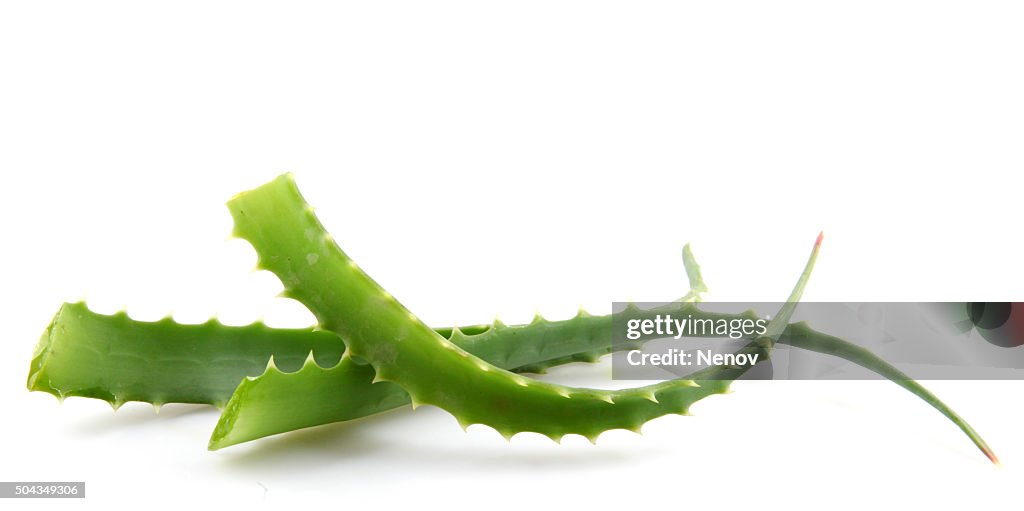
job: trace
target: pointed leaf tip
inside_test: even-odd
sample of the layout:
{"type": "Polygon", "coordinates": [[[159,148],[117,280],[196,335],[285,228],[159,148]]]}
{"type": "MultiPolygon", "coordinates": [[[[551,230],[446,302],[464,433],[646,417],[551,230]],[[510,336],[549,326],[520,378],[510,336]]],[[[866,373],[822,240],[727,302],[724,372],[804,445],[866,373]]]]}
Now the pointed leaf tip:
{"type": "Polygon", "coordinates": [[[983,452],[994,465],[1001,467],[1001,462],[992,450],[986,446],[983,450],[983,452]]]}

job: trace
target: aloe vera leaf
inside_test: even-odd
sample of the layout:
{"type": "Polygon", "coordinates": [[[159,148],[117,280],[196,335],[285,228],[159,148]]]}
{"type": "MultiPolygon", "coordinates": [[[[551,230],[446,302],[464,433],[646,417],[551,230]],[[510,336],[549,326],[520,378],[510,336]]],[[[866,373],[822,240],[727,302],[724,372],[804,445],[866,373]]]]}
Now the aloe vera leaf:
{"type": "Polygon", "coordinates": [[[780,342],[794,347],[831,355],[844,359],[877,373],[907,390],[933,407],[957,426],[989,460],[998,465],[999,461],[996,455],[974,428],[931,392],[901,371],[865,348],[836,337],[813,330],[805,321],[788,326],[780,342]]]}
{"type": "MultiPolygon", "coordinates": [[[[156,404],[177,403],[212,404],[222,408],[244,377],[262,375],[271,356],[277,367],[287,372],[298,371],[313,352],[320,367],[335,367],[344,352],[344,344],[335,334],[310,328],[296,329],[272,328],[260,323],[243,326],[227,326],[212,319],[202,324],[180,324],[168,318],[153,322],[132,320],[123,311],[108,316],[90,311],[85,303],[63,303],[43,333],[32,358],[27,383],[28,390],[47,392],[61,399],[74,396],[102,399],[117,407],[130,400],[156,404]]],[[[537,321],[528,325],[479,325],[437,328],[438,334],[486,358],[503,363],[535,363],[573,351],[573,344],[564,342],[547,331],[549,322],[537,321]]],[[[577,338],[604,327],[609,323],[574,319],[558,323],[557,333],[577,338]]],[[[351,390],[356,393],[369,385],[370,378],[351,390]]],[[[578,318],[591,317],[581,313],[578,318]]]]}
{"type": "MultiPolygon", "coordinates": [[[[489,425],[508,438],[518,431],[536,431],[557,440],[567,433],[579,433],[592,441],[604,430],[621,428],[637,431],[645,420],[671,412],[660,408],[661,398],[681,405],[683,414],[694,400],[727,390],[728,379],[737,377],[750,368],[712,368],[695,374],[689,382],[709,392],[699,395],[681,379],[647,387],[610,392],[563,387],[530,380],[489,366],[435,335],[359,269],[329,237],[299,193],[290,175],[285,175],[264,186],[236,197],[228,205],[236,221],[235,234],[253,243],[263,267],[276,273],[285,285],[285,294],[304,302],[325,325],[348,334],[348,356],[364,354],[375,370],[375,383],[394,378],[411,392],[414,408],[419,402],[436,404],[452,413],[463,427],[476,422],[489,425]],[[467,370],[463,383],[489,384],[488,388],[452,387],[457,395],[421,376],[419,365],[425,353],[444,357],[451,368],[467,370]],[[327,257],[333,267],[327,270],[305,268],[290,256],[307,248],[327,257]],[[303,239],[278,226],[263,228],[253,219],[269,211],[287,214],[282,224],[303,227],[303,239]],[[607,413],[592,414],[597,400],[626,411],[625,424],[607,413]],[[343,296],[331,293],[331,286],[340,282],[357,285],[356,292],[343,296]],[[374,337],[365,330],[383,326],[397,336],[384,336],[374,347],[374,337]],[[436,342],[441,348],[402,342],[409,339],[436,342]],[[551,404],[552,394],[572,401],[570,406],[551,404]],[[404,354],[403,365],[411,365],[415,373],[402,373],[398,358],[404,354]],[[532,400],[528,402],[502,399],[501,392],[532,400]],[[325,289],[321,281],[308,282],[310,276],[331,277],[325,289]],[[272,240],[284,242],[283,250],[276,251],[272,240]],[[589,426],[576,420],[582,416],[591,419],[589,426]],[[395,377],[381,370],[396,368],[395,377]],[[543,416],[530,416],[534,408],[543,416]],[[461,358],[448,356],[450,351],[461,358]]],[[[970,427],[919,385],[902,385],[949,416],[991,460],[996,461],[990,449],[970,427]]],[[[810,259],[788,302],[793,304],[800,296],[820,247],[820,235],[810,259]]],[[[873,360],[851,355],[851,360],[874,368],[890,367],[875,356],[873,360]]],[[[783,325],[793,311],[783,307],[775,323],[783,325]]],[[[749,351],[766,351],[762,339],[743,348],[749,351]]],[[[786,334],[775,329],[768,340],[782,342],[786,334]]],[[[826,340],[818,346],[826,353],[835,345],[826,340]]],[[[460,378],[458,373],[441,372],[445,379],[460,378]]]]}
{"type": "Polygon", "coordinates": [[[343,343],[331,332],[313,332],[307,329],[273,329],[260,323],[239,327],[225,326],[213,320],[197,325],[178,324],[169,318],[154,322],[133,321],[123,312],[108,316],[94,313],[83,303],[68,303],[61,307],[41,337],[31,362],[27,385],[29,390],[49,392],[61,399],[72,395],[106,400],[116,409],[128,401],[146,401],[158,406],[168,402],[223,405],[245,375],[262,373],[271,352],[282,367],[297,370],[311,351],[317,353],[319,363],[329,366],[338,362],[344,349],[343,343]]]}
{"type": "Polygon", "coordinates": [[[301,196],[291,176],[284,175],[267,184],[234,197],[228,204],[235,222],[234,235],[249,241],[257,251],[259,267],[274,272],[284,284],[284,295],[297,300],[311,310],[322,328],[335,332],[346,341],[347,350],[343,358],[359,357],[375,369],[374,382],[394,382],[409,394],[414,407],[424,404],[436,405],[452,414],[463,427],[476,423],[488,425],[507,437],[526,431],[537,432],[557,440],[567,434],[578,434],[594,441],[599,434],[610,429],[638,430],[642,424],[653,418],[672,413],[685,414],[692,403],[708,395],[725,391],[727,380],[673,380],[649,386],[613,391],[569,387],[530,379],[499,368],[468,353],[430,329],[361,270],[326,233],[310,207],[301,196]]]}
{"type": "Polygon", "coordinates": [[[764,334],[754,341],[765,348],[765,358],[769,358],[774,345],[778,342],[789,325],[792,316],[803,294],[819,255],[823,236],[823,232],[817,236],[815,243],[805,267],[786,302],[781,306],[779,311],[771,320],[767,326],[764,334]]]}
{"type": "MultiPolygon", "coordinates": [[[[244,377],[263,374],[272,356],[277,368],[290,372],[303,368],[307,355],[314,353],[319,367],[332,368],[315,373],[322,378],[316,381],[313,390],[338,395],[362,396],[363,400],[328,399],[326,407],[293,407],[285,414],[296,424],[315,425],[358,417],[408,403],[408,397],[399,389],[389,389],[398,396],[390,396],[382,385],[369,391],[372,374],[357,365],[337,367],[345,346],[334,333],[309,329],[273,329],[259,323],[245,326],[226,326],[212,319],[201,325],[182,325],[168,318],[155,322],[133,321],[123,311],[109,316],[93,312],[83,303],[66,303],[60,308],[41,338],[29,369],[28,390],[49,392],[60,399],[72,396],[96,398],[109,402],[115,409],[128,401],[152,402],[157,407],[168,402],[203,403],[223,407],[244,377]],[[367,408],[369,402],[379,402],[381,406],[367,408]]],[[[578,353],[578,346],[589,348],[594,342],[580,342],[610,329],[610,318],[593,318],[582,310],[574,319],[550,323],[539,316],[529,325],[506,326],[498,322],[494,324],[436,328],[437,333],[491,362],[506,365],[542,363],[547,365],[597,359],[598,353],[578,353]]],[[[691,253],[683,259],[691,282],[699,269],[691,253]]],[[[284,403],[295,404],[287,384],[303,381],[287,380],[278,391],[286,393],[284,403]]],[[[269,380],[279,371],[267,371],[269,380]]],[[[278,403],[271,395],[267,402],[278,403]]]]}
{"type": "MultiPolygon", "coordinates": [[[[227,326],[212,319],[202,324],[180,324],[168,318],[153,322],[132,320],[123,312],[107,315],[91,311],[85,303],[63,303],[41,336],[31,361],[27,384],[28,390],[47,392],[61,399],[74,396],[102,399],[117,407],[128,401],[148,402],[158,405],[169,403],[225,404],[243,378],[262,374],[273,356],[277,367],[287,372],[298,371],[312,351],[320,367],[332,367],[339,363],[345,345],[334,333],[311,329],[274,329],[261,323],[242,326],[227,326]]],[[[582,311],[576,317],[563,321],[548,321],[538,316],[531,324],[507,326],[501,323],[434,329],[438,334],[488,360],[514,370],[540,363],[548,365],[595,359],[599,354],[579,351],[593,348],[594,338],[610,328],[611,317],[594,317],[582,311]]]]}
{"type": "MultiPolygon", "coordinates": [[[[210,449],[217,449],[259,438],[303,428],[353,419],[409,404],[411,399],[400,387],[386,382],[371,384],[375,371],[346,357],[335,367],[324,368],[311,361],[296,372],[288,372],[271,365],[261,376],[245,378],[225,408],[210,440],[210,449]],[[299,395],[301,403],[295,401],[299,395]]],[[[568,320],[560,321],[535,320],[532,324],[513,327],[498,324],[476,335],[467,335],[457,328],[450,341],[487,362],[514,371],[539,365],[547,366],[580,361],[592,362],[611,351],[612,317],[580,315],[568,320]]],[[[644,336],[632,346],[638,346],[653,336],[644,336]]]]}
{"type": "MultiPolygon", "coordinates": [[[[223,413],[208,446],[213,450],[264,437],[303,428],[348,420],[408,404],[410,399],[400,388],[386,387],[401,394],[402,399],[374,395],[371,401],[379,406],[374,408],[361,399],[339,394],[355,390],[359,384],[349,371],[338,368],[322,368],[311,362],[293,374],[271,366],[263,375],[242,382],[223,413]],[[301,404],[296,404],[294,396],[301,396],[301,404]],[[354,400],[359,406],[351,406],[354,400]]],[[[612,351],[613,316],[591,316],[581,309],[576,317],[563,321],[547,321],[538,315],[531,324],[523,327],[507,327],[497,322],[480,332],[467,334],[458,329],[449,339],[487,362],[519,372],[541,372],[551,367],[574,362],[595,362],[612,351]],[[516,367],[509,363],[513,351],[532,354],[536,346],[562,346],[566,355],[516,367]],[[521,337],[514,345],[507,341],[516,334],[521,337]],[[515,350],[516,343],[527,348],[515,350]],[[488,352],[483,347],[494,348],[488,352]]],[[[683,250],[683,261],[691,287],[687,295],[673,303],[648,311],[636,311],[634,315],[643,319],[653,319],[657,314],[674,313],[695,313],[694,309],[679,304],[699,299],[706,288],[696,261],[688,244],[683,250]]],[[[620,349],[633,349],[655,336],[642,336],[633,344],[615,346],[620,349]]],[[[725,374],[707,373],[707,378],[723,379],[725,374]]],[[[731,315],[710,314],[715,317],[735,318],[731,315]]],[[[546,352],[553,355],[557,350],[549,348],[546,352]]],[[[373,378],[370,370],[365,382],[373,378]]],[[[746,317],[754,318],[751,312],[746,317]]]]}

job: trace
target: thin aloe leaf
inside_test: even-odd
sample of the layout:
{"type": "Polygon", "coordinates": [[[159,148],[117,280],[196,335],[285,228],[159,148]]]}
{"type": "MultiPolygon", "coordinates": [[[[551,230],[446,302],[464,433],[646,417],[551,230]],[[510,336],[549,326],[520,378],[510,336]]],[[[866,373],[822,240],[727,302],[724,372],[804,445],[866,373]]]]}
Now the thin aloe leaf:
{"type": "Polygon", "coordinates": [[[974,429],[948,406],[920,384],[867,349],[839,338],[813,330],[806,322],[791,325],[790,320],[797,307],[819,254],[824,234],[820,233],[804,270],[787,301],[768,325],[762,344],[769,352],[776,342],[786,344],[791,346],[838,357],[866,368],[886,378],[909,391],[936,409],[957,426],[989,460],[998,465],[999,461],[994,452],[974,429]]]}
{"type": "Polygon", "coordinates": [[[797,307],[809,280],[820,251],[823,238],[823,232],[818,235],[805,267],[789,297],[772,320],[770,321],[762,338],[767,342],[767,347],[770,349],[774,343],[778,341],[789,324],[791,318],[797,307]]]}
{"type": "Polygon", "coordinates": [[[967,422],[927,389],[898,369],[865,348],[842,339],[813,330],[806,322],[789,325],[779,342],[795,347],[838,357],[870,370],[901,386],[930,405],[955,424],[989,460],[998,465],[999,461],[995,453],[975,430],[967,422]]]}

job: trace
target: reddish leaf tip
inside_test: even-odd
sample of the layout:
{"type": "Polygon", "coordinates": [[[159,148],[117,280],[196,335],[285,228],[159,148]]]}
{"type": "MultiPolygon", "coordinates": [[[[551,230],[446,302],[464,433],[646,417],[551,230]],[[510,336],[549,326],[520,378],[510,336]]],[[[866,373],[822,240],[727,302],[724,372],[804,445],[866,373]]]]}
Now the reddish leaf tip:
{"type": "Polygon", "coordinates": [[[991,449],[986,448],[982,451],[994,465],[1001,467],[1001,462],[995,454],[991,449]]]}

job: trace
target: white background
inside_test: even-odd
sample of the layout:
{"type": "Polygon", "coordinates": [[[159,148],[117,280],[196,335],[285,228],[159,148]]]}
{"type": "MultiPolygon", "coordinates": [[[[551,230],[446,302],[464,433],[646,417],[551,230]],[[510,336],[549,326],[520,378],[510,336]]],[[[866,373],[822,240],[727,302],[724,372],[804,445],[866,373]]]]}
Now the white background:
{"type": "MultiPolygon", "coordinates": [[[[1024,130],[1024,12],[1018,2],[772,2],[432,1],[408,2],[5,2],[0,9],[0,215],[2,231],[0,480],[86,480],[92,507],[177,504],[182,500],[291,503],[309,498],[349,510],[361,506],[644,508],[775,507],[1016,506],[1024,458],[1020,382],[928,382],[928,386],[974,424],[1005,461],[997,470],[942,416],[891,383],[746,382],[693,407],[694,416],[655,419],[640,436],[618,431],[602,435],[596,447],[575,436],[558,445],[525,433],[508,442],[481,425],[464,434],[446,412],[428,407],[261,441],[212,453],[204,449],[218,413],[205,407],[167,405],[158,417],[148,405],[132,402],[114,414],[104,402],[27,393],[23,385],[34,343],[61,302],[82,297],[97,311],[199,322],[215,314],[228,323],[308,324],[313,318],[296,303],[273,298],[280,284],[268,273],[252,273],[253,250],[228,236],[231,221],[222,203],[232,195],[289,170],[342,247],[388,290],[431,324],[529,320],[536,309],[553,318],[568,317],[580,306],[606,313],[614,299],[667,300],[686,290],[678,251],[690,240],[712,290],[709,300],[784,300],[819,230],[827,236],[806,300],[1020,300],[1024,291],[1019,226],[1024,130]]],[[[603,383],[609,368],[586,366],[555,372],[558,381],[603,383]]]]}

